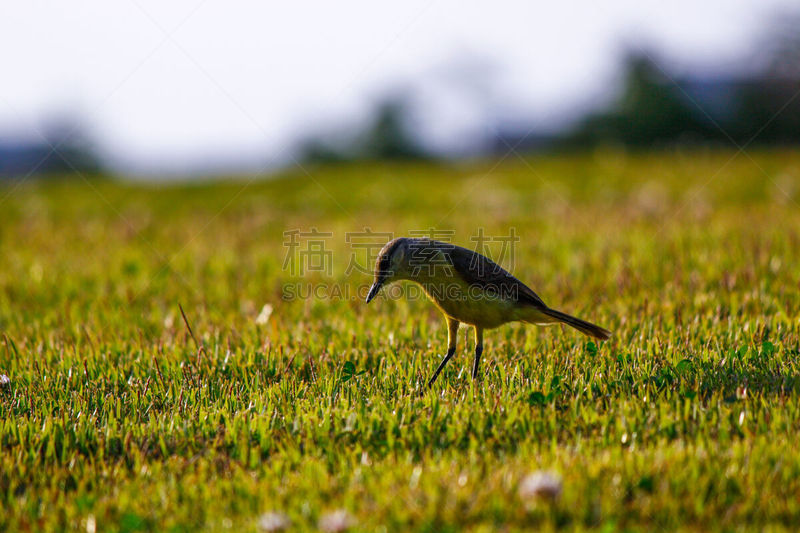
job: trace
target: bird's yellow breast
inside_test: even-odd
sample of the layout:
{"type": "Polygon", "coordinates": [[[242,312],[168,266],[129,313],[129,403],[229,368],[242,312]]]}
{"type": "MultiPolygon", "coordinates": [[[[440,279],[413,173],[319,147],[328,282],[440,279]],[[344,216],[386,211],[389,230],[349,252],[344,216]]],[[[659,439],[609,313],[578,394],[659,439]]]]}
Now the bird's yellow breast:
{"type": "Polygon", "coordinates": [[[436,306],[445,314],[467,324],[475,325],[486,328],[493,328],[514,320],[518,320],[516,302],[503,298],[496,294],[487,292],[475,285],[469,285],[459,278],[455,276],[439,280],[426,280],[420,283],[426,293],[436,306]]]}

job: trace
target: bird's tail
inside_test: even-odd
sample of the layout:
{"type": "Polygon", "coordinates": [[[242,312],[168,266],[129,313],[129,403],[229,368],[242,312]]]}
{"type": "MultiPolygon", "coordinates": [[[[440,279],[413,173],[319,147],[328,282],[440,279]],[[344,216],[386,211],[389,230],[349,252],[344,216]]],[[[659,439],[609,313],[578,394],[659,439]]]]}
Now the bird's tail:
{"type": "Polygon", "coordinates": [[[566,324],[578,330],[587,335],[598,339],[605,340],[612,336],[611,332],[599,326],[572,316],[554,309],[547,308],[538,310],[558,322],[566,324]]]}

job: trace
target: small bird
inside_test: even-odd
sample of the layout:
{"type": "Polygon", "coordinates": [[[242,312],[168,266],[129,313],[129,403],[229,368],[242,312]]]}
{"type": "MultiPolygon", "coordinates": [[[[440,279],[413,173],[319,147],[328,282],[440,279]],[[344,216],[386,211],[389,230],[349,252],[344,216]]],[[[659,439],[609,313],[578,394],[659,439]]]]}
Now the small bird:
{"type": "Polygon", "coordinates": [[[425,238],[401,238],[392,239],[383,247],[377,257],[373,283],[366,298],[368,304],[382,287],[396,281],[407,280],[420,284],[424,291],[445,316],[448,327],[448,351],[427,384],[431,387],[456,350],[458,328],[461,322],[474,326],[476,344],[472,374],[473,379],[477,379],[483,347],[483,331],[514,321],[521,321],[541,326],[564,323],[591,337],[604,340],[613,335],[610,331],[547,306],[535,292],[490,259],[474,251],[448,243],[425,238]]]}

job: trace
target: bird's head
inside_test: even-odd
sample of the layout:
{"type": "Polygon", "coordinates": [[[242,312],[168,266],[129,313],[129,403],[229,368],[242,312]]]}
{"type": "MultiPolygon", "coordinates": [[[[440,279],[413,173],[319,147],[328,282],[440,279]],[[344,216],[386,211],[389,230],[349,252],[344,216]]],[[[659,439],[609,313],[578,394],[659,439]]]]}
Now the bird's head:
{"type": "Polygon", "coordinates": [[[410,239],[406,238],[396,238],[386,244],[379,253],[376,262],[374,274],[374,281],[370,289],[366,298],[368,304],[377,294],[381,287],[398,280],[407,279],[409,248],[410,239]]]}

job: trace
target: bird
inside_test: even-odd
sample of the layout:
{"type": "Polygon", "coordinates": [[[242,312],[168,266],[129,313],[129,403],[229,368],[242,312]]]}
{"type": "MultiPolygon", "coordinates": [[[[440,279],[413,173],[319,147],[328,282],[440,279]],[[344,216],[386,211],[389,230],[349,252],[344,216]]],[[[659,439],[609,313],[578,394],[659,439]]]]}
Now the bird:
{"type": "Polygon", "coordinates": [[[404,280],[416,282],[444,315],[448,329],[448,348],[444,357],[428,382],[428,388],[432,387],[441,372],[456,352],[458,327],[463,323],[474,327],[475,350],[471,376],[474,382],[478,378],[483,346],[484,331],[511,322],[518,321],[542,326],[562,323],[570,326],[588,336],[603,340],[610,338],[612,333],[604,328],[549,307],[534,291],[489,258],[475,251],[449,243],[426,238],[398,237],[383,246],[376,259],[373,282],[366,297],[366,303],[372,301],[382,288],[395,282],[404,280]]]}

